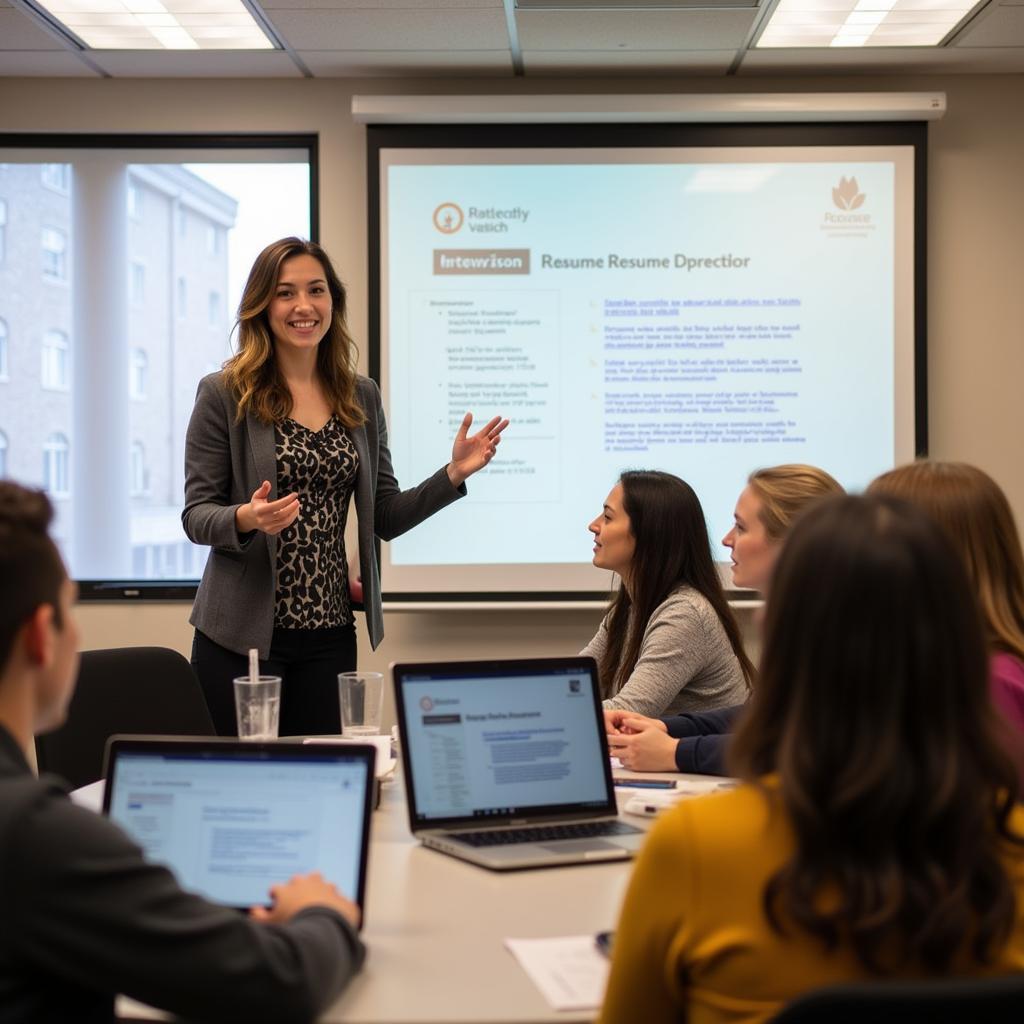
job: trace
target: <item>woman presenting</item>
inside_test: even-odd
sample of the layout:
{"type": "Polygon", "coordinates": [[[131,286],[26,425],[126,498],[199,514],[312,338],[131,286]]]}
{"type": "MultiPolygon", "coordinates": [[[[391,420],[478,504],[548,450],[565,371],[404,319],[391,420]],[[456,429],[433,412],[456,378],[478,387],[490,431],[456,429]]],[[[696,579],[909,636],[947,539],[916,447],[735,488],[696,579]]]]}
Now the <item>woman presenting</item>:
{"type": "Polygon", "coordinates": [[[212,547],[190,620],[195,629],[192,659],[219,735],[236,734],[232,679],[247,672],[246,651],[258,648],[262,672],[283,676],[280,732],[284,735],[340,731],[336,674],[356,667],[356,643],[344,535],[350,498],[355,497],[363,597],[370,641],[375,649],[383,637],[381,598],[373,536],[390,541],[465,494],[465,480],[489,462],[508,422],[497,417],[471,436],[468,412],[456,436],[450,462],[418,486],[402,491],[393,473],[380,394],[376,383],[355,373],[356,349],[346,327],[346,291],[321,246],[293,237],[274,242],[259,255],[246,282],[238,313],[238,352],[220,371],[202,379],[186,436],[184,530],[192,542],[212,547]]]}

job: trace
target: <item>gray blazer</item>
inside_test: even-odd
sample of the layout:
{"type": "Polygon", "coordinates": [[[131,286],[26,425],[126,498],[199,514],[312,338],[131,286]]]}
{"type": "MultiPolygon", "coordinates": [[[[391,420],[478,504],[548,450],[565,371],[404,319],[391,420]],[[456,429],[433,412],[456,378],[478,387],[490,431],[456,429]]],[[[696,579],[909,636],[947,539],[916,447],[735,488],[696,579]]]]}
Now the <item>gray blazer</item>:
{"type": "MultiPolygon", "coordinates": [[[[248,414],[237,423],[237,405],[219,371],[201,379],[186,436],[185,455],[185,503],[181,519],[189,540],[212,548],[190,617],[190,623],[221,646],[241,654],[256,646],[261,658],[268,658],[274,622],[277,538],[261,532],[239,535],[235,521],[236,507],[247,502],[265,479],[271,482],[270,501],[278,497],[274,427],[248,414]]],[[[395,477],[387,444],[387,430],[378,387],[374,381],[360,376],[357,380],[357,398],[367,418],[365,425],[349,431],[359,457],[355,491],[360,567],[368,632],[373,649],[383,638],[381,586],[373,536],[386,540],[398,536],[466,493],[465,485],[454,489],[444,467],[418,486],[402,492],[395,477]]]]}

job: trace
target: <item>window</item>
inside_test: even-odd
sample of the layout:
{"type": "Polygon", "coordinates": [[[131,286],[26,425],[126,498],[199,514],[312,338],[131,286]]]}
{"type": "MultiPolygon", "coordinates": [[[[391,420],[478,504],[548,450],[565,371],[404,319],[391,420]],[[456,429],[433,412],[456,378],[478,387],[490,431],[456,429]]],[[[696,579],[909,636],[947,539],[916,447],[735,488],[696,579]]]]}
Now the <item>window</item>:
{"type": "Polygon", "coordinates": [[[213,224],[207,225],[207,244],[208,254],[212,256],[219,256],[222,250],[222,239],[223,235],[222,230],[219,225],[213,224]]]}
{"type": "Polygon", "coordinates": [[[141,400],[146,399],[148,379],[148,355],[142,348],[134,348],[130,356],[129,391],[132,399],[141,400]]]}
{"type": "Polygon", "coordinates": [[[56,537],[72,575],[85,581],[86,594],[97,595],[104,589],[87,581],[124,578],[137,566],[143,580],[167,580],[166,588],[147,588],[145,596],[185,596],[202,572],[209,548],[190,544],[180,529],[184,433],[200,378],[230,354],[228,311],[237,305],[246,270],[270,237],[316,234],[311,201],[315,146],[314,136],[264,137],[261,152],[232,147],[230,138],[209,136],[136,135],[123,147],[110,148],[99,135],[18,135],[29,144],[0,151],[0,215],[0,242],[6,226],[6,259],[0,265],[0,427],[7,439],[6,471],[41,489],[60,495],[56,537]],[[95,424],[114,405],[125,432],[93,445],[79,430],[79,424],[95,424]],[[82,520],[97,499],[119,512],[80,543],[82,520]],[[90,287],[91,263],[120,258],[113,290],[90,287]],[[103,472],[114,461],[116,489],[99,499],[84,486],[94,468],[103,472]],[[76,215],[86,209],[111,212],[127,234],[118,236],[96,217],[76,215]],[[94,362],[112,370],[98,378],[79,372],[94,362]],[[94,154],[104,157],[88,175],[75,173],[94,154]],[[204,329],[213,291],[216,326],[204,329]],[[103,202],[114,195],[115,210],[103,202]]]}
{"type": "Polygon", "coordinates": [[[221,326],[221,296],[219,292],[215,291],[210,291],[209,296],[208,323],[212,327],[216,327],[221,326]]]}
{"type": "Polygon", "coordinates": [[[8,476],[7,469],[7,463],[8,443],[6,435],[0,430],[0,478],[4,478],[8,476]]]}
{"type": "Polygon", "coordinates": [[[0,263],[4,262],[6,255],[6,235],[8,215],[7,200],[0,200],[0,263]]]}
{"type": "Polygon", "coordinates": [[[43,269],[44,276],[56,280],[67,280],[67,237],[65,233],[56,228],[44,227],[42,231],[43,269]]]}
{"type": "Polygon", "coordinates": [[[130,488],[133,495],[145,495],[148,491],[148,475],[145,460],[145,447],[140,441],[134,441],[131,446],[130,467],[130,488]]]}
{"type": "Polygon", "coordinates": [[[42,350],[42,371],[41,378],[43,387],[52,390],[69,390],[69,345],[67,335],[60,330],[48,330],[44,336],[42,350]]]}
{"type": "Polygon", "coordinates": [[[66,194],[70,189],[70,165],[62,163],[46,163],[41,166],[41,179],[44,185],[53,190],[66,194]]]}
{"type": "Polygon", "coordinates": [[[130,270],[130,292],[132,305],[139,307],[143,306],[145,301],[145,288],[146,280],[145,267],[142,263],[136,262],[132,262],[130,270]]]}
{"type": "Polygon", "coordinates": [[[69,444],[66,436],[58,432],[54,432],[47,437],[43,450],[43,487],[50,496],[67,496],[70,490],[69,465],[69,444]]]}

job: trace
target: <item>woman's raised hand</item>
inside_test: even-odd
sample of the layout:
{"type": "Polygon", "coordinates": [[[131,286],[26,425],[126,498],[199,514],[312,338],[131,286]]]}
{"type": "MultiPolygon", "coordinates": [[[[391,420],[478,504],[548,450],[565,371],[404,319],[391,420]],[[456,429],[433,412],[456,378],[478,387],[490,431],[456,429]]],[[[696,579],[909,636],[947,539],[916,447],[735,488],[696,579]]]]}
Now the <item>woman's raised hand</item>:
{"type": "Polygon", "coordinates": [[[300,506],[297,494],[293,493],[272,501],[267,500],[271,487],[270,482],[265,480],[253,494],[249,503],[238,506],[235,514],[237,530],[241,533],[246,533],[256,530],[272,535],[276,535],[296,521],[300,512],[300,506]]]}
{"type": "Polygon", "coordinates": [[[482,429],[470,436],[468,432],[473,420],[472,413],[467,412],[458,431],[453,444],[451,461],[447,467],[447,473],[453,485],[458,487],[470,476],[487,465],[493,456],[500,439],[500,435],[509,424],[509,420],[497,416],[490,420],[482,429]]]}

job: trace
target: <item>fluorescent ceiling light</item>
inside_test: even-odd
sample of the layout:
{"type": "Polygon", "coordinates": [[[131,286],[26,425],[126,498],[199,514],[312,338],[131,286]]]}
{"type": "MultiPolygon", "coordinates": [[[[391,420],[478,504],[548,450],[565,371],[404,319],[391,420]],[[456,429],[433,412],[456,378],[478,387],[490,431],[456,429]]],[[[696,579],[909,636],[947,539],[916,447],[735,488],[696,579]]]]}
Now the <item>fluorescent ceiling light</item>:
{"type": "Polygon", "coordinates": [[[182,50],[215,49],[272,49],[275,45],[241,0],[32,0],[35,4],[69,31],[90,49],[159,49],[182,50]]]}
{"type": "Polygon", "coordinates": [[[780,0],[755,44],[756,48],[937,46],[969,12],[980,5],[977,0],[780,0]]]}

